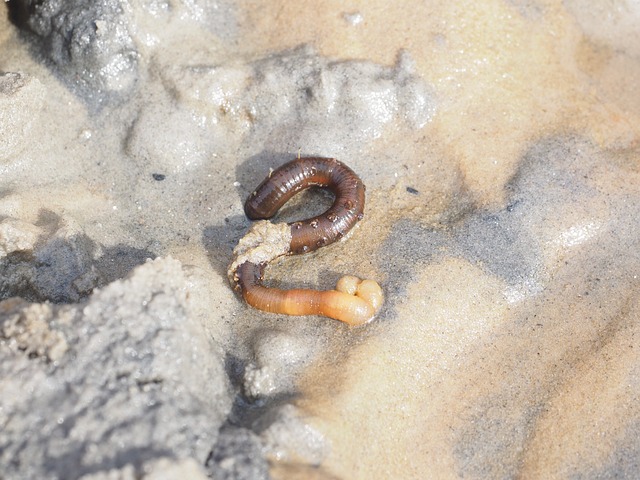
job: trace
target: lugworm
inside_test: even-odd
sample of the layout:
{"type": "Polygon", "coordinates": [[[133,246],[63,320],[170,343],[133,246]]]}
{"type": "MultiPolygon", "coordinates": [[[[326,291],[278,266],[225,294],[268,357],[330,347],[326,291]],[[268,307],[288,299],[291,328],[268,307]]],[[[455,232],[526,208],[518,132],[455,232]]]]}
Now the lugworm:
{"type": "Polygon", "coordinates": [[[346,276],[339,280],[335,290],[323,291],[304,289],[284,290],[262,286],[265,266],[279,256],[306,253],[330,244],[344,237],[358,221],[364,217],[365,188],[359,177],[348,167],[335,159],[314,157],[310,158],[299,158],[280,167],[271,173],[248,198],[245,204],[245,213],[252,220],[272,218],[284,204],[297,193],[312,186],[328,188],[335,196],[332,206],[324,213],[312,218],[287,224],[274,224],[266,221],[256,222],[234,250],[234,259],[229,268],[229,277],[235,288],[239,289],[246,302],[254,307],[268,312],[295,315],[319,314],[342,321],[351,325],[359,325],[370,321],[381,307],[383,298],[382,289],[375,281],[346,276]]]}

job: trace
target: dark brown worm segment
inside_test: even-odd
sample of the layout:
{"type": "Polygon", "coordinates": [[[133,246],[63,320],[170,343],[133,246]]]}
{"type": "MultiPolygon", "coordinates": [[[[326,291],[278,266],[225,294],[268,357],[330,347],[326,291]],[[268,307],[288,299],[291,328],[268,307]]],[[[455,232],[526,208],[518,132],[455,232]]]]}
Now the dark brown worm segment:
{"type": "Polygon", "coordinates": [[[310,252],[339,240],[364,216],[365,188],[359,177],[347,166],[335,159],[329,158],[310,157],[300,158],[283,165],[271,173],[248,198],[245,204],[245,212],[248,218],[255,220],[272,218],[285,203],[299,192],[313,186],[327,188],[336,196],[333,205],[324,213],[311,219],[290,223],[292,238],[290,251],[294,254],[298,254],[310,252]]]}
{"type": "MultiPolygon", "coordinates": [[[[269,175],[248,198],[245,204],[245,213],[252,220],[270,219],[294,195],[307,188],[314,186],[329,189],[335,196],[332,206],[322,214],[306,220],[290,223],[291,239],[288,254],[298,254],[310,252],[343,238],[364,215],[365,188],[359,177],[347,166],[335,159],[314,157],[296,159],[278,168],[269,175]]],[[[266,263],[258,264],[247,261],[237,267],[234,277],[247,303],[264,311],[294,315],[304,315],[319,314],[343,321],[351,325],[360,325],[371,320],[382,304],[382,290],[376,282],[348,276],[339,280],[336,290],[322,291],[303,289],[282,290],[262,286],[266,263]]]]}

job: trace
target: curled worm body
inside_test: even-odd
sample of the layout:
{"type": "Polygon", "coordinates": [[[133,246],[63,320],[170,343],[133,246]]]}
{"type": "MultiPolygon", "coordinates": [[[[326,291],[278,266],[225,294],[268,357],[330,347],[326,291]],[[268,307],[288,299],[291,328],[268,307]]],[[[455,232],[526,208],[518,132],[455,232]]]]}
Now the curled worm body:
{"type": "Polygon", "coordinates": [[[332,205],[324,214],[305,220],[291,223],[291,253],[298,254],[309,252],[330,244],[343,237],[357,222],[363,218],[365,198],[365,188],[359,177],[348,167],[335,159],[323,158],[300,158],[284,165],[271,173],[248,198],[245,204],[245,213],[252,220],[271,218],[293,196],[304,189],[315,186],[329,189],[336,196],[332,205]]]}
{"type": "Polygon", "coordinates": [[[248,198],[245,204],[245,212],[250,219],[261,220],[273,217],[284,204],[297,193],[309,187],[316,186],[329,189],[335,196],[332,206],[324,213],[312,218],[288,224],[272,224],[268,222],[257,222],[233,251],[235,257],[229,269],[229,276],[235,287],[239,289],[247,303],[254,307],[268,312],[295,315],[319,314],[342,321],[351,325],[360,325],[371,320],[382,305],[383,295],[380,286],[374,281],[347,276],[339,280],[335,290],[323,291],[304,289],[284,290],[266,287],[262,283],[266,265],[272,260],[283,255],[306,253],[339,240],[364,216],[365,188],[358,176],[348,167],[335,159],[321,158],[299,158],[273,171],[248,198]]]}

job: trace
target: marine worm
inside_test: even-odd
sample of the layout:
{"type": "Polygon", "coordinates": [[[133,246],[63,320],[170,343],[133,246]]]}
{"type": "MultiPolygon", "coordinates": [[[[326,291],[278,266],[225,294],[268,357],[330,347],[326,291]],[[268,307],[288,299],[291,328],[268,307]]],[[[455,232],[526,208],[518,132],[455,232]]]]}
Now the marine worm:
{"type": "Polygon", "coordinates": [[[268,312],[292,315],[322,315],[339,320],[351,325],[360,325],[371,320],[380,308],[383,300],[382,290],[376,282],[351,276],[342,277],[338,282],[335,290],[323,291],[304,289],[284,290],[266,287],[262,284],[267,264],[279,256],[306,253],[330,244],[344,237],[358,221],[363,218],[365,198],[365,188],[359,177],[348,167],[335,159],[315,158],[299,158],[280,167],[271,173],[248,198],[245,204],[245,213],[251,220],[262,220],[272,218],[282,206],[297,193],[312,186],[326,188],[334,194],[334,201],[331,207],[322,214],[312,218],[287,224],[274,224],[266,221],[256,222],[234,250],[234,259],[229,269],[229,277],[235,288],[239,289],[246,302],[254,307],[268,312]]]}

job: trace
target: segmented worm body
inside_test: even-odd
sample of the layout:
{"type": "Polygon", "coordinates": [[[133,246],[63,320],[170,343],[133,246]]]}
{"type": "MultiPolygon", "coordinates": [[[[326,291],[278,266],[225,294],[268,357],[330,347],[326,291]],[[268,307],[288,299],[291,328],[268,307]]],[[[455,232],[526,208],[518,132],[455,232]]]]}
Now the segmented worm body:
{"type": "Polygon", "coordinates": [[[347,276],[339,280],[335,290],[323,291],[304,289],[283,290],[262,286],[266,264],[281,255],[308,253],[341,239],[364,215],[365,187],[357,175],[348,167],[337,160],[326,158],[299,158],[284,165],[272,172],[249,197],[245,204],[245,214],[252,220],[269,219],[293,196],[304,189],[315,186],[329,189],[335,196],[332,206],[324,213],[312,218],[287,224],[272,224],[268,222],[257,222],[234,250],[234,260],[229,269],[229,275],[234,286],[240,290],[247,303],[264,311],[294,315],[320,314],[354,325],[365,323],[373,318],[382,304],[382,290],[376,282],[347,276]]]}
{"type": "Polygon", "coordinates": [[[291,224],[291,253],[298,254],[309,252],[339,240],[364,216],[365,188],[359,177],[348,167],[337,160],[325,158],[300,158],[284,165],[271,173],[249,197],[245,204],[245,213],[252,220],[272,218],[282,206],[297,193],[307,188],[314,186],[328,188],[335,196],[333,205],[321,215],[291,224]]]}

